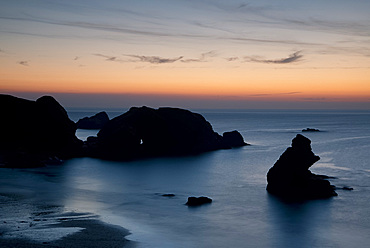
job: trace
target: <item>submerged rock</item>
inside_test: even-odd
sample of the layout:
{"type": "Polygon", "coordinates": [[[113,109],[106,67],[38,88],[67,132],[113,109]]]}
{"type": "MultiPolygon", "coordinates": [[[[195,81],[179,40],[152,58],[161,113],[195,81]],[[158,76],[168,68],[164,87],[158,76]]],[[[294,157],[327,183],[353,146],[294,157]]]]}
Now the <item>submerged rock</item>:
{"type": "Polygon", "coordinates": [[[207,197],[202,196],[200,197],[188,197],[188,200],[186,204],[184,205],[191,206],[200,206],[200,205],[212,203],[212,199],[207,197]]]}
{"type": "Polygon", "coordinates": [[[241,134],[236,130],[232,131],[223,133],[223,138],[225,143],[231,147],[239,147],[244,146],[249,144],[245,143],[243,138],[241,134]]]}
{"type": "Polygon", "coordinates": [[[85,117],[81,119],[80,118],[76,124],[78,129],[99,129],[103,128],[106,123],[109,122],[109,118],[106,112],[103,111],[98,113],[93,116],[89,117],[85,117]]]}
{"type": "Polygon", "coordinates": [[[191,155],[214,150],[231,148],[219,134],[215,132],[209,122],[201,115],[187,110],[175,108],[164,108],[154,109],[147,107],[132,107],[129,111],[111,120],[99,131],[96,148],[93,156],[109,159],[132,159],[145,157],[166,156],[174,156],[191,155]]]}
{"type": "Polygon", "coordinates": [[[311,141],[307,138],[299,134],[292,140],[292,146],[286,149],[286,150],[280,157],[273,167],[268,171],[267,176],[268,185],[267,186],[267,191],[272,194],[293,199],[297,198],[300,199],[309,199],[328,198],[337,195],[332,185],[327,181],[325,176],[313,174],[309,169],[312,165],[320,159],[320,157],[314,154],[311,149],[311,141]]]}
{"type": "Polygon", "coordinates": [[[47,162],[50,157],[66,158],[74,156],[79,153],[82,143],[75,135],[76,127],[75,123],[70,120],[64,108],[51,96],[44,96],[34,101],[23,99],[8,95],[0,95],[0,111],[1,115],[0,130],[0,157],[5,165],[11,167],[24,167],[40,165],[47,162]]]}

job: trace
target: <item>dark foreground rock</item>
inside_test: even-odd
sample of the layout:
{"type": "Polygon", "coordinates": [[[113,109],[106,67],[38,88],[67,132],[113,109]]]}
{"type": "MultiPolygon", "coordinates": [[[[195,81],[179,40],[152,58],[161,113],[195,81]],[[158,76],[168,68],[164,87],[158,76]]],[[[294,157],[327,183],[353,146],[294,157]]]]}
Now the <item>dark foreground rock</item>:
{"type": "Polygon", "coordinates": [[[244,140],[242,136],[238,131],[234,130],[235,131],[225,132],[223,134],[223,138],[225,143],[231,147],[239,147],[243,146],[248,145],[248,144],[244,142],[244,140]]]}
{"type": "Polygon", "coordinates": [[[312,199],[327,198],[338,195],[334,190],[335,187],[331,185],[329,181],[326,180],[327,176],[317,175],[314,174],[308,169],[321,158],[312,152],[311,147],[311,141],[307,138],[299,134],[292,140],[292,146],[286,149],[286,150],[280,157],[273,167],[268,171],[267,176],[268,185],[267,186],[267,191],[272,194],[291,199],[312,199]]]}
{"type": "Polygon", "coordinates": [[[76,156],[80,151],[82,143],[75,135],[76,127],[75,123],[70,120],[64,108],[51,96],[44,96],[34,101],[27,100],[8,95],[0,95],[0,112],[1,116],[0,127],[0,162],[2,166],[15,167],[29,167],[38,166],[45,162],[60,160],[57,158],[67,158],[76,156]]]}
{"type": "Polygon", "coordinates": [[[106,112],[103,111],[98,113],[93,116],[89,117],[85,117],[81,119],[80,118],[76,124],[78,129],[99,129],[103,128],[106,123],[109,122],[109,118],[106,112]]]}
{"type": "Polygon", "coordinates": [[[131,159],[147,157],[166,156],[175,156],[192,155],[214,150],[231,148],[224,140],[222,136],[215,132],[209,122],[201,115],[187,110],[175,108],[164,108],[154,109],[146,107],[133,107],[127,112],[109,121],[99,132],[96,139],[90,139],[94,144],[87,142],[87,146],[90,147],[91,156],[95,156],[106,159],[131,159]]]}
{"type": "Polygon", "coordinates": [[[212,203],[212,199],[207,197],[202,196],[200,197],[188,197],[188,201],[186,203],[187,206],[200,206],[200,205],[212,203]]]}

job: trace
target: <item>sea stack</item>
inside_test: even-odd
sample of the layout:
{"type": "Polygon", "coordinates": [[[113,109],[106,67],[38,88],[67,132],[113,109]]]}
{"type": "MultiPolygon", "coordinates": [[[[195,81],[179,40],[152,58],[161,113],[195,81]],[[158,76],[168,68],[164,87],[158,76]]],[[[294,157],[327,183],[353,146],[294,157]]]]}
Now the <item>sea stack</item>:
{"type": "Polygon", "coordinates": [[[224,141],[222,136],[215,132],[209,122],[201,115],[187,110],[176,108],[162,108],[156,109],[145,107],[133,107],[127,112],[111,120],[99,131],[92,156],[96,156],[106,159],[121,160],[147,157],[168,156],[178,156],[198,154],[204,152],[230,148],[224,141]]]}
{"type": "Polygon", "coordinates": [[[272,168],[268,171],[267,176],[268,185],[267,186],[267,191],[272,194],[286,198],[293,199],[314,199],[327,198],[338,195],[334,190],[335,187],[331,185],[329,181],[326,180],[327,176],[313,174],[309,169],[312,165],[321,158],[313,153],[311,147],[311,140],[299,134],[298,134],[292,141],[291,147],[288,147],[276,162],[272,168]]]}
{"type": "Polygon", "coordinates": [[[248,145],[244,140],[241,134],[236,130],[232,131],[226,132],[224,132],[222,136],[224,140],[225,143],[231,147],[241,147],[247,145],[248,145]]]}

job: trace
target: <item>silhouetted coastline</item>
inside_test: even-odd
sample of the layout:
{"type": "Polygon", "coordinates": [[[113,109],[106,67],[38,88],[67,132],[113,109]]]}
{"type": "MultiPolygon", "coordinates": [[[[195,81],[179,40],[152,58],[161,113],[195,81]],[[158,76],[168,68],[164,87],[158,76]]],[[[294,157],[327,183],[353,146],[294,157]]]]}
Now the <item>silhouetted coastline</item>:
{"type": "Polygon", "coordinates": [[[58,162],[64,159],[76,157],[92,157],[113,160],[130,160],[150,157],[171,156],[185,156],[246,145],[241,135],[236,131],[226,133],[222,136],[215,132],[209,122],[201,115],[187,110],[176,108],[163,108],[155,109],[147,107],[133,107],[127,112],[110,120],[104,111],[92,117],[80,119],[76,124],[70,120],[64,108],[52,96],[44,96],[34,101],[27,100],[8,95],[0,95],[0,107],[4,118],[0,125],[1,138],[0,143],[0,165],[4,167],[35,167],[58,162]],[[102,128],[96,137],[90,137],[84,142],[78,139],[75,134],[78,126],[85,128],[102,128]]]}

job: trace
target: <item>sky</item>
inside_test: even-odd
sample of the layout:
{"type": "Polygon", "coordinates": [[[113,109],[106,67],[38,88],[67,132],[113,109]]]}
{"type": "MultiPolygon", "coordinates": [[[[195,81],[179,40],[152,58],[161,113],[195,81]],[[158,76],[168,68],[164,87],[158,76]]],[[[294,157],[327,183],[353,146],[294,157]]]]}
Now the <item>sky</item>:
{"type": "Polygon", "coordinates": [[[33,99],[46,95],[53,95],[66,107],[124,107],[146,105],[154,107],[169,106],[192,108],[279,108],[318,109],[323,108],[370,109],[370,0],[314,0],[310,1],[276,0],[243,1],[235,0],[104,0],[0,0],[0,92],[33,99]]]}

